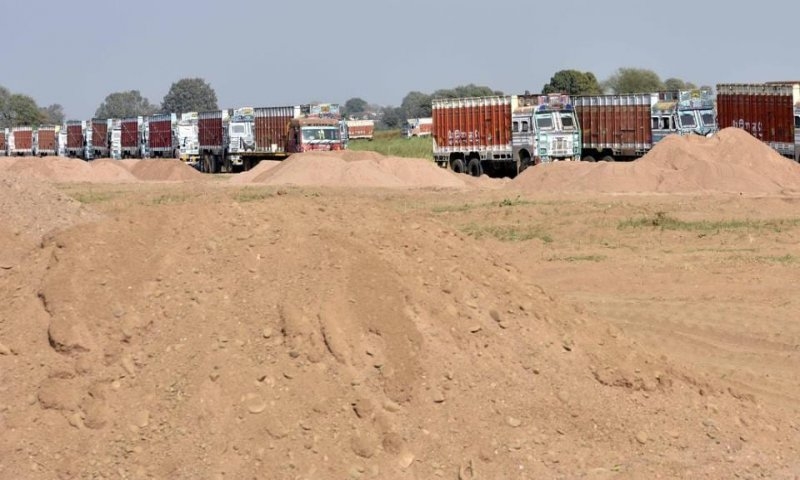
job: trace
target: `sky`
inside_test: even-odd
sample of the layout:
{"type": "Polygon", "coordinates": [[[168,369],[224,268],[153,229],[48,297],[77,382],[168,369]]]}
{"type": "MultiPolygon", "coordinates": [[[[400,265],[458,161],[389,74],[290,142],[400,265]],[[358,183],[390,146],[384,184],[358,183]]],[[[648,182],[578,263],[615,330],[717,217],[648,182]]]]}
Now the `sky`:
{"type": "Polygon", "coordinates": [[[37,1],[0,0],[0,87],[32,96],[40,106],[61,103],[68,118],[89,119],[109,93],[138,89],[152,103],[159,105],[172,84],[182,78],[202,77],[216,90],[220,108],[272,106],[318,102],[343,103],[354,96],[375,104],[398,106],[411,90],[426,93],[472,83],[509,93],[538,92],[559,69],[590,71],[602,82],[621,67],[653,69],[662,79],[676,77],[700,85],[800,79],[797,37],[800,1],[770,0],[739,4],[694,0],[655,2],[627,0],[567,0],[543,2],[532,0],[214,0],[138,0],[130,3],[105,0],[37,1]]]}

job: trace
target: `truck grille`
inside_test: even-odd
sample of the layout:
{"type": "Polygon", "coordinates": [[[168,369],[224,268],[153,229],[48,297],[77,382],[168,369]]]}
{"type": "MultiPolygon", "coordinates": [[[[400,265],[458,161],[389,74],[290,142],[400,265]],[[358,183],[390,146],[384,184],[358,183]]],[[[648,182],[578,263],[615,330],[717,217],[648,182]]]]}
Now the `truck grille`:
{"type": "Polygon", "coordinates": [[[556,157],[565,157],[573,155],[573,145],[571,139],[566,137],[554,137],[551,142],[549,155],[556,157]]]}

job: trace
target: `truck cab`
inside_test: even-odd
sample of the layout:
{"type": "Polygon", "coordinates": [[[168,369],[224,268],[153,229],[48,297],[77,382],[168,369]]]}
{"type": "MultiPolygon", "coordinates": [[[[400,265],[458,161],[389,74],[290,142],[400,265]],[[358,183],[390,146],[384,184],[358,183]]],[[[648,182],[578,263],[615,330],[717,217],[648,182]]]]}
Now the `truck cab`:
{"type": "Polygon", "coordinates": [[[181,160],[189,164],[195,164],[199,158],[198,118],[198,112],[190,112],[182,114],[177,126],[178,143],[180,153],[179,155],[181,160]]]}
{"type": "Polygon", "coordinates": [[[246,152],[251,152],[255,150],[255,134],[254,130],[255,120],[255,110],[251,107],[243,107],[234,110],[232,115],[228,124],[228,155],[231,162],[237,165],[241,163],[241,155],[246,152]]]}
{"type": "Polygon", "coordinates": [[[313,151],[334,151],[343,149],[339,120],[327,118],[295,118],[290,123],[289,150],[294,153],[313,151]]]}
{"type": "Polygon", "coordinates": [[[548,95],[519,95],[518,105],[513,109],[511,131],[514,156],[518,161],[520,172],[529,166],[555,161],[572,160],[580,160],[581,152],[580,126],[569,96],[560,94],[548,95]]]}
{"type": "Polygon", "coordinates": [[[651,109],[652,142],[654,144],[670,134],[712,136],[718,131],[716,113],[711,92],[706,90],[689,90],[691,91],[663,92],[653,95],[654,102],[651,109]]]}

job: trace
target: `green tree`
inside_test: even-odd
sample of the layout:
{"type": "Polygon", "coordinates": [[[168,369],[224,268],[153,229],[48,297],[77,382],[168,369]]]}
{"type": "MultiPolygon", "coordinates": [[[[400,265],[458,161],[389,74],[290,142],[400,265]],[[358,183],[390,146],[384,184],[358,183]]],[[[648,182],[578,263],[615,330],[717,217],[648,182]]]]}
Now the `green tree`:
{"type": "Polygon", "coordinates": [[[59,125],[64,122],[65,116],[61,105],[56,103],[51,105],[47,107],[42,107],[41,111],[43,118],[43,122],[46,124],[55,125],[59,125]]]}
{"type": "Polygon", "coordinates": [[[346,101],[344,105],[344,115],[347,117],[353,117],[361,115],[368,111],[368,103],[361,98],[355,97],[346,101]]]}
{"type": "Polygon", "coordinates": [[[412,91],[405,96],[401,104],[401,108],[405,118],[419,118],[430,117],[432,114],[431,96],[417,91],[412,91]]]}
{"type": "Polygon", "coordinates": [[[434,92],[431,98],[450,98],[473,97],[493,96],[498,95],[503,95],[503,92],[498,90],[493,90],[486,86],[478,86],[474,84],[469,84],[467,85],[458,86],[452,89],[441,89],[434,92]]]}
{"type": "Polygon", "coordinates": [[[4,87],[0,86],[0,128],[7,128],[11,126],[11,117],[9,107],[9,100],[11,96],[11,92],[4,87]]]}
{"type": "Polygon", "coordinates": [[[593,73],[589,72],[583,72],[572,69],[557,71],[551,78],[550,82],[544,85],[542,92],[543,94],[556,93],[566,93],[572,95],[593,95],[602,93],[602,89],[597,79],[593,73]]]}
{"type": "Polygon", "coordinates": [[[696,89],[697,87],[694,83],[688,82],[678,78],[669,78],[664,81],[665,90],[671,91],[690,90],[696,89]]]}
{"type": "Polygon", "coordinates": [[[653,70],[634,68],[619,68],[616,72],[609,77],[604,83],[605,88],[616,94],[635,93],[644,93],[660,91],[666,89],[659,76],[653,70]]]}
{"type": "Polygon", "coordinates": [[[386,106],[382,109],[377,128],[382,129],[394,129],[399,128],[402,126],[406,119],[404,111],[401,107],[386,106]]]}
{"type": "Polygon", "coordinates": [[[168,92],[163,99],[162,104],[162,111],[166,113],[175,113],[196,112],[214,110],[218,110],[217,101],[217,96],[213,88],[204,80],[200,78],[184,78],[172,84],[168,92]]]}
{"type": "Polygon", "coordinates": [[[131,90],[129,91],[112,93],[108,95],[95,112],[95,118],[122,118],[150,115],[158,112],[158,107],[151,104],[147,98],[143,97],[138,90],[131,90]]]}
{"type": "Polygon", "coordinates": [[[44,118],[40,109],[32,97],[22,94],[12,94],[8,100],[8,107],[10,114],[11,126],[37,126],[42,123],[44,118]]]}

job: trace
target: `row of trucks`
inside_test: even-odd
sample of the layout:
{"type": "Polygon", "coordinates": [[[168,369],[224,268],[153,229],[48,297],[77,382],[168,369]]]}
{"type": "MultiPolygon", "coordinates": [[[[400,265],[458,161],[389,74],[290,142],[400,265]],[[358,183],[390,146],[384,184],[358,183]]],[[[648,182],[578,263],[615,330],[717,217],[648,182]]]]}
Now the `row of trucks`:
{"type": "Polygon", "coordinates": [[[0,130],[0,155],[19,156],[53,156],[59,154],[59,141],[60,127],[52,125],[44,125],[34,129],[28,126],[22,126],[0,130]]]}
{"type": "Polygon", "coordinates": [[[682,92],[662,92],[642,94],[577,96],[557,94],[498,96],[433,100],[433,156],[438,165],[475,176],[483,174],[514,177],[529,166],[555,161],[611,161],[634,160],[646,154],[660,140],[670,134],[710,136],[717,130],[713,99],[709,91],[694,90],[682,92]]]}

